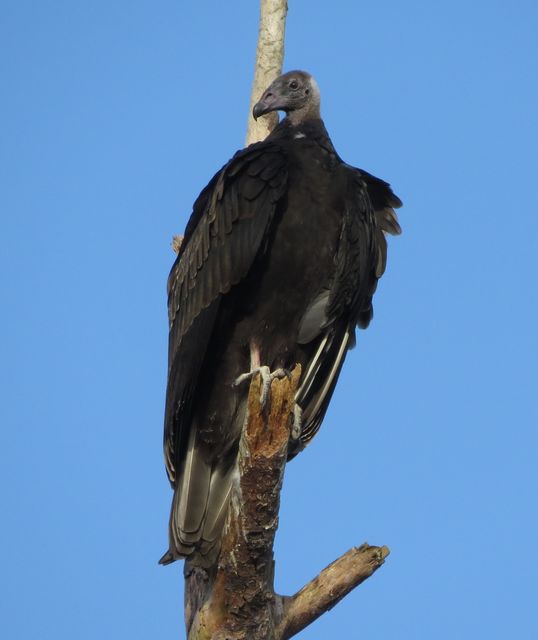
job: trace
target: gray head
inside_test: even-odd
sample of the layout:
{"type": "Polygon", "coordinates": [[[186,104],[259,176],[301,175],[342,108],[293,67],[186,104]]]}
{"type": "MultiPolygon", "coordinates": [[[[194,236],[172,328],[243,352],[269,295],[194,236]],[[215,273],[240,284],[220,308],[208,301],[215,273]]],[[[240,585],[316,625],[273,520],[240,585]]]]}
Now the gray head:
{"type": "Polygon", "coordinates": [[[279,110],[285,111],[290,121],[295,125],[308,120],[320,118],[320,93],[316,82],[312,76],[307,72],[296,70],[287,73],[277,78],[267,89],[253,108],[253,115],[255,119],[262,115],[279,110]]]}

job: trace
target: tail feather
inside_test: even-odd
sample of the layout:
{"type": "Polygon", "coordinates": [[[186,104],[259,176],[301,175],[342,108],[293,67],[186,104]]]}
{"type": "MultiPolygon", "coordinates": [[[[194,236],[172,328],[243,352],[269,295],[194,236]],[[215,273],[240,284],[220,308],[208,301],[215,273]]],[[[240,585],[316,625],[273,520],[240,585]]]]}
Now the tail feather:
{"type": "Polygon", "coordinates": [[[226,469],[216,468],[212,475],[211,482],[202,534],[202,539],[209,543],[214,543],[221,533],[229,502],[234,479],[237,473],[237,468],[234,463],[226,469]]]}
{"type": "Polygon", "coordinates": [[[203,555],[208,554],[216,545],[222,529],[228,506],[236,468],[233,462],[224,466],[220,460],[211,466],[196,443],[197,428],[192,428],[189,439],[185,461],[179,474],[171,509],[169,528],[169,549],[160,560],[160,564],[168,564],[176,560],[189,557],[198,552],[203,555]]]}
{"type": "MultiPolygon", "coordinates": [[[[303,426],[300,438],[303,447],[309,443],[319,429],[331,398],[348,349],[353,346],[354,339],[353,330],[348,326],[344,325],[336,330],[328,329],[306,371],[295,397],[297,404],[303,409],[303,426]]],[[[291,458],[299,451],[292,448],[291,458]]]]}
{"type": "Polygon", "coordinates": [[[187,542],[195,541],[197,535],[201,528],[208,498],[211,478],[211,466],[205,459],[196,444],[196,429],[191,429],[184,466],[181,472],[174,498],[173,515],[175,528],[184,535],[179,536],[187,542]],[[195,534],[190,536],[187,534],[195,534]]]}

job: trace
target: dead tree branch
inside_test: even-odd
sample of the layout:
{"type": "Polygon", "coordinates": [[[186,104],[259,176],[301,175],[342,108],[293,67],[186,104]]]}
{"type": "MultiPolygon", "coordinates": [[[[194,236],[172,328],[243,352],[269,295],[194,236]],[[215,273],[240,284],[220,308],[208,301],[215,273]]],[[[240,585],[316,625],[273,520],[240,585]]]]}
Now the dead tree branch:
{"type": "Polygon", "coordinates": [[[284,53],[285,24],[287,12],[287,0],[261,0],[260,7],[260,18],[255,70],[249,109],[246,145],[265,139],[278,122],[278,115],[274,112],[261,117],[256,122],[252,117],[252,110],[262,93],[282,72],[284,53]]]}
{"type": "Polygon", "coordinates": [[[354,547],[327,567],[316,577],[291,598],[284,598],[284,614],[278,629],[277,637],[286,640],[298,633],[323,614],[333,607],[352,590],[373,574],[384,562],[390,552],[387,546],[379,547],[371,546],[365,543],[359,547],[354,547]]]}
{"type": "Polygon", "coordinates": [[[271,639],[276,637],[276,625],[280,620],[281,601],[273,592],[273,544],[278,522],[279,500],[287,454],[294,397],[300,374],[300,367],[296,367],[290,379],[274,380],[271,389],[270,411],[263,411],[260,405],[260,378],[256,376],[249,390],[247,418],[240,445],[239,460],[239,481],[233,491],[218,561],[212,581],[211,591],[192,623],[189,639],[209,638],[244,639],[271,639]]]}
{"type": "Polygon", "coordinates": [[[248,410],[239,451],[239,480],[234,488],[217,562],[209,569],[186,567],[186,621],[189,640],[284,640],[293,636],[335,605],[354,588],[374,573],[383,563],[389,552],[388,547],[374,547],[367,544],[352,549],[322,571],[318,576],[292,597],[281,597],[274,592],[274,577],[273,545],[278,523],[280,495],[287,455],[295,393],[299,382],[300,370],[298,365],[289,378],[272,382],[270,411],[264,411],[260,405],[260,379],[257,375],[249,389],[248,410]]]}
{"type": "MultiPolygon", "coordinates": [[[[278,122],[278,114],[273,112],[254,120],[252,116],[252,108],[263,92],[282,72],[284,53],[285,23],[288,9],[287,0],[261,0],[258,38],[254,76],[251,94],[247,125],[246,145],[265,139],[278,122]]],[[[176,234],[172,241],[172,249],[178,254],[184,237],[176,234]]]]}

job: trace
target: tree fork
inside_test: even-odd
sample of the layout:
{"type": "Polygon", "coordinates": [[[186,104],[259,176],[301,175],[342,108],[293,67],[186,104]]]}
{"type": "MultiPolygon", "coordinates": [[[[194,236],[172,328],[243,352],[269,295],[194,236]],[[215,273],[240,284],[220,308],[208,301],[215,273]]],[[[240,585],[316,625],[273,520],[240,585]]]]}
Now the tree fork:
{"type": "Polygon", "coordinates": [[[291,430],[294,400],[300,377],[300,366],[297,365],[289,378],[272,382],[269,411],[260,406],[261,377],[256,376],[250,385],[246,420],[241,440],[238,459],[239,479],[233,490],[217,562],[210,568],[191,567],[187,561],[185,569],[185,609],[188,640],[284,640],[293,636],[335,605],[354,588],[374,573],[383,563],[389,552],[388,548],[364,545],[352,549],[331,564],[294,596],[284,597],[274,593],[273,543],[278,524],[280,496],[291,430]]]}

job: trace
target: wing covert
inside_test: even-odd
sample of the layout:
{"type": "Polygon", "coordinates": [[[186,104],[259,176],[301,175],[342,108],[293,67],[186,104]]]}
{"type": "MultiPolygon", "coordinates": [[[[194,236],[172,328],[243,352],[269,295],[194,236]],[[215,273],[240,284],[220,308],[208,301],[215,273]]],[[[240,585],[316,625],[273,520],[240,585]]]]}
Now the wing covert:
{"type": "Polygon", "coordinates": [[[196,200],[177,259],[173,266],[168,280],[169,342],[169,357],[164,440],[166,465],[170,481],[174,483],[177,469],[185,452],[190,406],[202,364],[218,313],[220,298],[247,275],[253,263],[263,249],[263,244],[287,185],[287,162],[283,151],[278,145],[261,142],[240,151],[214,177],[196,200]]]}
{"type": "Polygon", "coordinates": [[[277,202],[282,198],[287,182],[287,173],[284,153],[279,146],[260,143],[237,153],[234,157],[212,180],[196,202],[192,217],[196,222],[195,227],[189,222],[181,250],[170,274],[168,285],[170,326],[179,321],[179,336],[183,336],[199,313],[221,294],[227,293],[231,287],[245,277],[257,254],[276,209],[277,202]]]}

